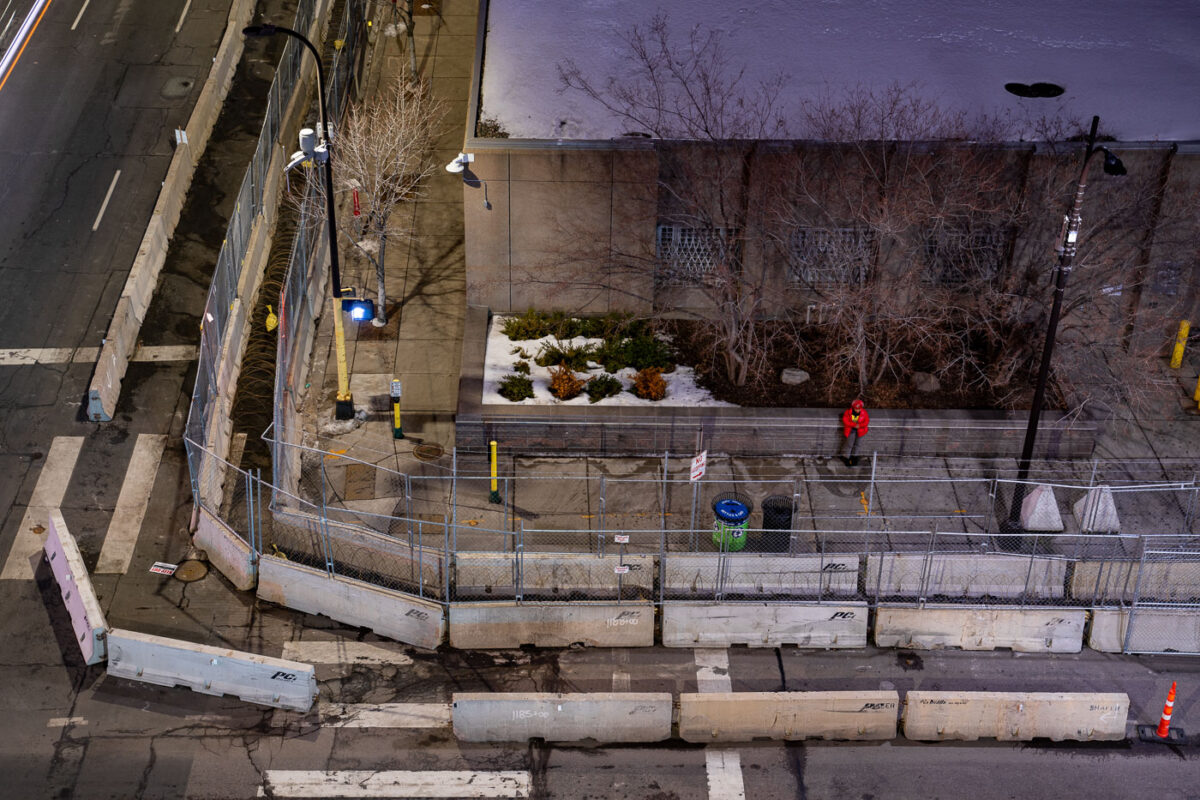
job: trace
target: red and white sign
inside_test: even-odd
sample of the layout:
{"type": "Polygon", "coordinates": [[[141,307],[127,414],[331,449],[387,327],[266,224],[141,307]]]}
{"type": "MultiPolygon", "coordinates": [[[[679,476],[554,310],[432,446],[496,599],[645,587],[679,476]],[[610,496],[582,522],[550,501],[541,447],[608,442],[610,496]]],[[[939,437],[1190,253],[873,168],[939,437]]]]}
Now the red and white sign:
{"type": "Polygon", "coordinates": [[[149,568],[149,572],[169,576],[173,574],[177,568],[177,565],[163,562],[156,562],[149,568]]]}
{"type": "Polygon", "coordinates": [[[614,539],[615,543],[620,544],[629,544],[629,535],[615,534],[614,539]]]}
{"type": "Polygon", "coordinates": [[[698,481],[702,478],[706,471],[707,451],[705,450],[695,456],[691,463],[690,481],[694,482],[698,481]]]}
{"type": "Polygon", "coordinates": [[[622,574],[627,574],[630,570],[629,565],[619,565],[614,568],[614,573],[619,575],[622,574]]]}

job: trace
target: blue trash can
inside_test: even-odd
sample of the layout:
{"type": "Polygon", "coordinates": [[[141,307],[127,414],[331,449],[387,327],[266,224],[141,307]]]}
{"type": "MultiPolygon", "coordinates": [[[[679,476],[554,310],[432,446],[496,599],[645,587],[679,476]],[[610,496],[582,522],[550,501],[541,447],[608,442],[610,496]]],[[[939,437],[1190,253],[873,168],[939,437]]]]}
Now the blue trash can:
{"type": "Polygon", "coordinates": [[[748,519],[750,514],[750,508],[744,503],[735,499],[720,499],[713,503],[713,510],[716,517],[713,534],[713,542],[717,547],[730,552],[743,550],[746,546],[747,538],[748,519]]]}

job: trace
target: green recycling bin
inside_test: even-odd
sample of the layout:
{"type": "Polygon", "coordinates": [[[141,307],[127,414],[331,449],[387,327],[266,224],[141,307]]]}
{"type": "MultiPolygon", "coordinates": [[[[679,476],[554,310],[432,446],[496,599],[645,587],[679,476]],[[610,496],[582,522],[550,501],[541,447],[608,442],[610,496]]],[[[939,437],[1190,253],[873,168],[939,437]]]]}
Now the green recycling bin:
{"type": "Polygon", "coordinates": [[[746,504],[735,499],[719,499],[713,505],[715,520],[713,534],[713,543],[719,548],[728,552],[742,551],[745,547],[747,542],[747,532],[750,509],[746,504]]]}

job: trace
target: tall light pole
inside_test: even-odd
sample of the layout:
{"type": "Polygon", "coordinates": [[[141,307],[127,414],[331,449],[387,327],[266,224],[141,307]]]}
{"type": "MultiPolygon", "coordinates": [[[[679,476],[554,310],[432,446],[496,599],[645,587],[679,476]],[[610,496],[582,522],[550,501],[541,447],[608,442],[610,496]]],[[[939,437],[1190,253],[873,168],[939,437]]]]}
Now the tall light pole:
{"type": "Polygon", "coordinates": [[[1096,146],[1099,117],[1094,115],[1092,121],[1075,194],[1068,216],[1064,219],[1061,237],[1057,247],[1059,259],[1055,274],[1055,286],[1048,326],[1022,451],[1018,464],[1018,474],[1008,520],[1008,527],[1019,530],[1021,507],[1025,494],[1025,481],[1028,477],[1042,408],[1064,293],[1078,245],[1078,238],[1081,225],[1081,209],[1086,186],[1087,171],[1091,160],[1097,153],[1104,153],[1103,171],[1107,174],[1117,176],[1126,175],[1126,169],[1118,157],[1106,148],[1096,146]]]}
{"type": "Polygon", "coordinates": [[[242,32],[244,36],[263,38],[280,33],[291,37],[302,43],[314,57],[317,73],[320,123],[320,141],[314,153],[323,166],[326,198],[331,280],[332,285],[335,346],[335,357],[337,369],[337,390],[335,408],[335,419],[347,420],[354,417],[354,407],[349,382],[341,304],[343,295],[340,279],[340,263],[337,239],[334,192],[331,158],[331,145],[332,137],[326,110],[325,83],[320,55],[313,44],[302,34],[290,28],[268,24],[246,26],[242,32]]]}

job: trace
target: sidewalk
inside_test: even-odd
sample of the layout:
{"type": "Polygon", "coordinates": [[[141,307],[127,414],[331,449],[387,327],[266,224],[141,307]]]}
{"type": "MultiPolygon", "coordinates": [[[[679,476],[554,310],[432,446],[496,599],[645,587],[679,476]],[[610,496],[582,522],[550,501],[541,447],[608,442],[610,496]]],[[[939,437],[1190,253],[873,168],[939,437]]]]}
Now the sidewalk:
{"type": "MultiPolygon", "coordinates": [[[[465,276],[462,178],[439,169],[426,183],[423,197],[402,211],[412,215],[413,238],[408,242],[389,243],[386,271],[389,325],[382,328],[346,321],[346,343],[351,389],[356,409],[367,417],[357,429],[342,433],[346,425],[331,425],[337,381],[329,301],[321,317],[310,381],[322,391],[309,393],[305,408],[305,428],[310,432],[337,432],[338,448],[354,448],[365,462],[411,452],[417,444],[435,445],[446,453],[453,448],[465,307],[465,276]],[[394,378],[402,381],[403,440],[393,439],[389,385],[394,378]]],[[[434,154],[439,164],[449,163],[462,148],[475,45],[477,4],[464,0],[443,0],[437,14],[417,7],[414,27],[418,69],[446,107],[445,130],[434,154]]],[[[409,61],[407,36],[397,35],[390,5],[383,2],[373,23],[374,37],[363,95],[370,96],[398,74],[409,61]]],[[[374,286],[373,274],[350,258],[344,245],[343,285],[374,286]]]]}

